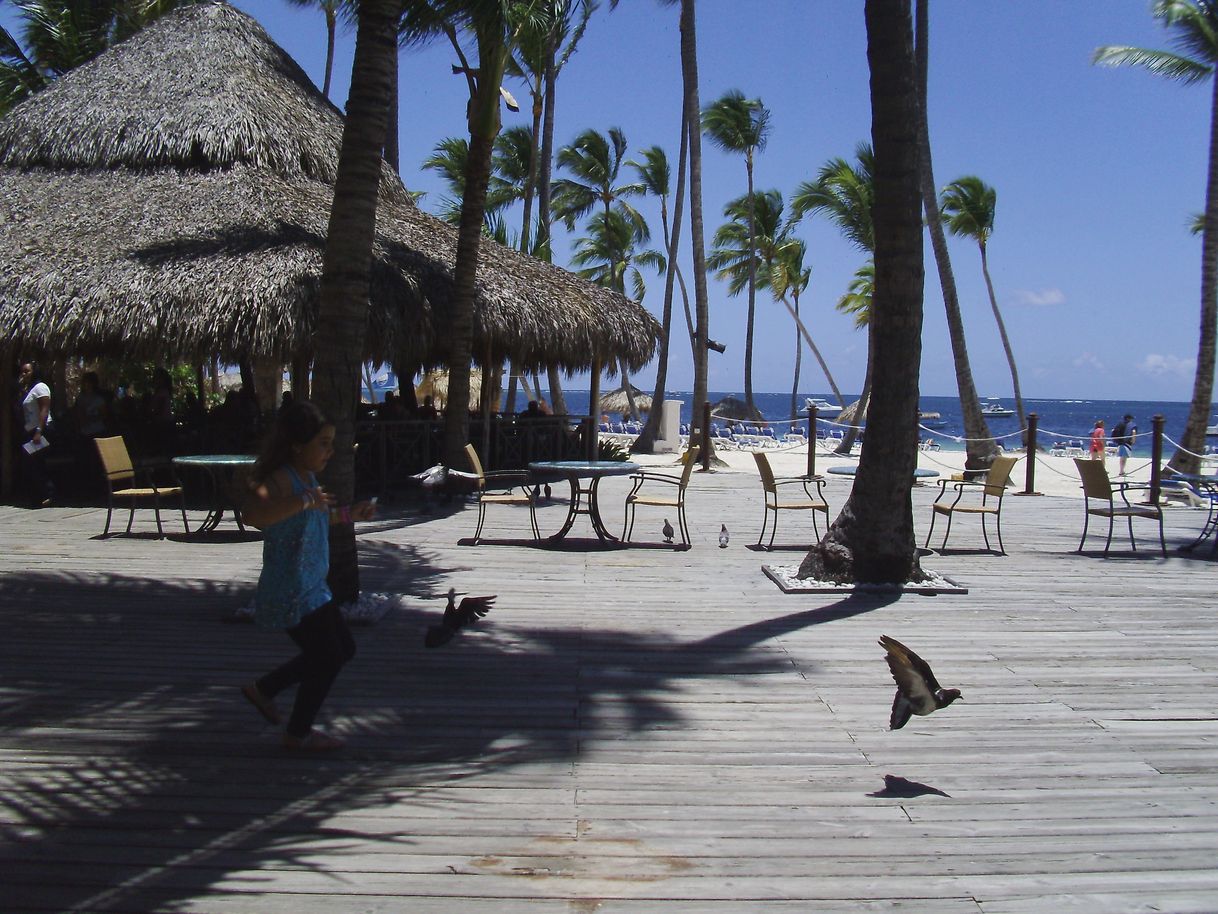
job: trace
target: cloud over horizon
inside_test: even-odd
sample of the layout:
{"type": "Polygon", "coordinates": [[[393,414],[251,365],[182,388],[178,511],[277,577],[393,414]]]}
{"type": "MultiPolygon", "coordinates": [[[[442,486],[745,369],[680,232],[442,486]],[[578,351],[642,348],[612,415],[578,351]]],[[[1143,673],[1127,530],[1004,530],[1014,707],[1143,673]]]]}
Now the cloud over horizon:
{"type": "Polygon", "coordinates": [[[1055,306],[1066,303],[1065,295],[1059,288],[1051,287],[1038,290],[1027,290],[1021,289],[1013,291],[1012,300],[1017,305],[1038,307],[1055,306]]]}
{"type": "Polygon", "coordinates": [[[1138,371],[1144,374],[1158,377],[1165,376],[1178,377],[1184,379],[1190,379],[1195,375],[1196,365],[1195,359],[1155,353],[1148,353],[1137,366],[1138,371]]]}

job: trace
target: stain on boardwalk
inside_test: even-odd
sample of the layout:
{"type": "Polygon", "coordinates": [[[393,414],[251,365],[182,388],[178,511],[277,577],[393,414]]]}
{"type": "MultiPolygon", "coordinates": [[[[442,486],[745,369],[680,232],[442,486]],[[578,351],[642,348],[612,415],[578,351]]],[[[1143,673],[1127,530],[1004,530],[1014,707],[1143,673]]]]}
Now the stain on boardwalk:
{"type": "MultiPolygon", "coordinates": [[[[16,912],[493,912],[982,912],[1218,911],[1218,631],[1212,596],[1218,568],[1207,557],[1075,554],[1083,511],[1074,498],[1009,498],[1004,506],[1005,558],[975,551],[981,533],[960,523],[949,553],[925,562],[969,587],[967,596],[860,598],[829,594],[782,595],[759,566],[799,561],[800,551],[756,552],[743,547],[761,527],[761,485],[747,473],[696,476],[688,496],[693,549],[540,550],[523,545],[466,547],[475,511],[395,512],[360,529],[364,588],[404,595],[382,622],[356,631],[359,649],[323,712],[351,746],[334,759],[291,758],[238,694],[236,686],[289,652],[285,637],[221,620],[251,595],[261,543],[233,536],[201,540],[96,539],[105,514],[94,509],[0,510],[0,907],[16,912]],[[895,734],[886,729],[893,684],[875,640],[882,632],[909,643],[966,699],[895,734]],[[494,612],[443,649],[424,650],[421,636],[442,610],[447,588],[500,595],[494,612]],[[716,547],[721,522],[732,530],[732,547],[716,547]]],[[[1204,516],[1176,507],[1167,512],[1169,547],[1191,540],[1204,516]]],[[[529,526],[506,510],[488,521],[488,538],[519,539],[529,526]]],[[[924,536],[934,490],[914,489],[915,521],[924,536]]],[[[538,511],[544,534],[558,527],[566,505],[554,502],[538,511]]],[[[627,483],[607,479],[601,498],[620,507],[627,483]]],[[[635,537],[660,542],[660,521],[640,518],[635,537]]],[[[830,482],[830,505],[841,506],[850,482],[830,482]]]]}

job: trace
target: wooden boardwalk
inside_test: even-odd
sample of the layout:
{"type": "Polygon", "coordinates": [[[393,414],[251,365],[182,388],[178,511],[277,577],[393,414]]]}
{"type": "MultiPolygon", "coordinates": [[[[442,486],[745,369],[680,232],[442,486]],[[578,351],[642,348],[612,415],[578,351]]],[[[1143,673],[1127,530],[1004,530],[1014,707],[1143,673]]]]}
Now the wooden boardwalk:
{"type": "MultiPolygon", "coordinates": [[[[287,638],[221,619],[251,597],[261,543],[228,534],[200,541],[96,537],[104,518],[97,509],[0,510],[0,908],[7,912],[204,912],[208,914],[664,912],[1051,912],[1218,911],[1218,636],[1211,557],[1156,553],[1075,554],[1082,509],[1077,499],[1007,497],[1004,532],[1010,556],[983,554],[975,521],[958,521],[949,551],[925,563],[968,586],[967,596],[784,595],[760,572],[761,564],[797,564],[801,550],[751,551],[762,515],[760,482],[747,473],[696,475],[689,494],[693,549],[541,550],[517,544],[459,546],[475,525],[471,509],[423,513],[407,504],[360,531],[364,589],[404,595],[377,625],[357,630],[359,654],[340,679],[323,715],[351,744],[338,758],[287,757],[236,688],[289,654],[287,638]],[[965,700],[895,733],[886,729],[893,688],[876,638],[888,633],[920,651],[965,700]],[[500,596],[484,624],[440,650],[423,650],[422,634],[448,587],[500,596]],[[733,532],[729,549],[715,547],[721,521],[733,532]]],[[[1169,547],[1191,540],[1203,515],[1179,507],[1168,511],[1169,547]]],[[[528,519],[491,508],[486,536],[521,537],[528,519]]],[[[924,536],[933,488],[915,489],[915,521],[924,536]]],[[[565,505],[541,509],[542,531],[558,527],[565,505]]],[[[627,481],[606,480],[604,501],[620,505],[627,481]]],[[[637,531],[658,531],[663,517],[640,510],[637,531]]],[[[851,481],[831,480],[830,506],[840,507],[851,481]]],[[[787,540],[808,520],[783,517],[778,540],[787,540]]]]}

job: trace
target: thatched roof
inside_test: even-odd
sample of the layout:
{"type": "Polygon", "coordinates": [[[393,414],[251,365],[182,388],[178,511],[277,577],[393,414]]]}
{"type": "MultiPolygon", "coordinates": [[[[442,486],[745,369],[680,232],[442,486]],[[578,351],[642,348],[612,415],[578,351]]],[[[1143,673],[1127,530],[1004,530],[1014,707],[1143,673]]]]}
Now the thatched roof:
{"type": "MultiPolygon", "coordinates": [[[[602,396],[600,402],[600,408],[602,412],[611,412],[622,413],[629,410],[629,400],[624,387],[619,387],[602,396]]],[[[652,404],[652,396],[632,385],[631,390],[635,403],[635,408],[643,412],[650,411],[652,404]]]]}
{"type": "MultiPolygon", "coordinates": [[[[175,12],[15,108],[0,124],[0,339],[53,352],[254,355],[284,356],[309,349],[317,314],[322,259],[342,118],[252,18],[217,1],[175,12]]],[[[653,356],[659,325],[641,306],[545,263],[484,241],[478,279],[474,347],[475,357],[511,355],[525,368],[552,363],[571,370],[624,357],[629,368],[639,369],[653,356]]],[[[367,356],[377,358],[409,354],[424,362],[442,362],[456,246],[456,229],[418,210],[388,171],[380,194],[367,356]]]]}

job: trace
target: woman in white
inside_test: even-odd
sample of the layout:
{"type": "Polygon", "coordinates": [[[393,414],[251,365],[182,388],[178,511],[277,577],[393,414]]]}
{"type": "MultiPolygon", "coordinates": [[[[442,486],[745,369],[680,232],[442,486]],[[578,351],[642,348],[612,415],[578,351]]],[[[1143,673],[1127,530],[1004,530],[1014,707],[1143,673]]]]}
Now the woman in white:
{"type": "Polygon", "coordinates": [[[21,448],[21,459],[23,486],[39,507],[49,506],[52,496],[52,487],[45,470],[45,458],[50,442],[44,438],[50,418],[51,390],[43,379],[37,363],[25,362],[20,365],[19,383],[26,441],[21,448]]]}

